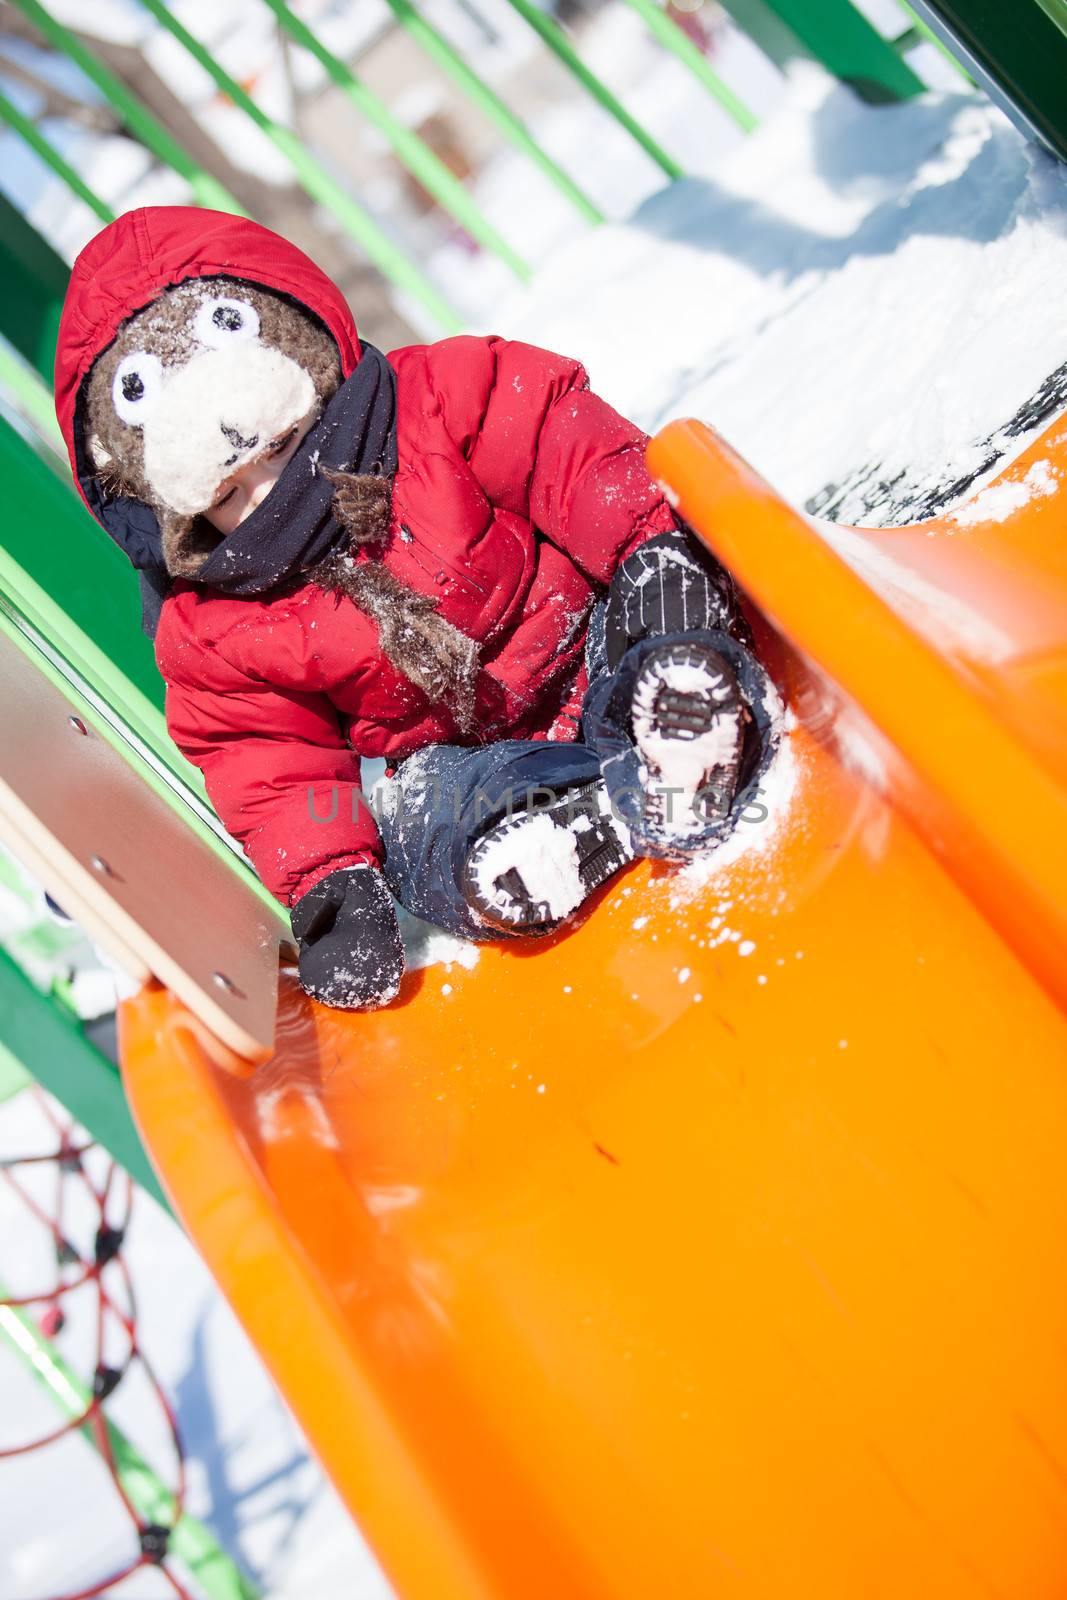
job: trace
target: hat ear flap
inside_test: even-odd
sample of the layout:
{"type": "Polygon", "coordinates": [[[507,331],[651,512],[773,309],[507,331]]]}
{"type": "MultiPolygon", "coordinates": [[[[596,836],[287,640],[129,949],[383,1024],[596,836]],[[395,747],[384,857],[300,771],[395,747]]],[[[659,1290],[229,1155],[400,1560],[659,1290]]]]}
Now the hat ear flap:
{"type": "Polygon", "coordinates": [[[183,516],[168,510],[162,510],[160,523],[162,552],[167,572],[173,578],[194,579],[209,556],[222,540],[222,535],[201,516],[183,516]]]}

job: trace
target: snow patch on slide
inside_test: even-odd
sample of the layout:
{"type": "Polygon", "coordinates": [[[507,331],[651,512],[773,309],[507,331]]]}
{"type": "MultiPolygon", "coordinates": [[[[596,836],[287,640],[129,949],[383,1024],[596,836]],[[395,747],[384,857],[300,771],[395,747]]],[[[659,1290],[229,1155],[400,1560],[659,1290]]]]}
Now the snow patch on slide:
{"type": "Polygon", "coordinates": [[[1054,494],[1058,483],[1058,475],[1046,460],[1036,461],[1021,480],[995,485],[985,490],[952,514],[951,521],[961,528],[985,522],[1002,522],[1036,498],[1054,494]]]}
{"type": "Polygon", "coordinates": [[[663,880],[672,908],[678,908],[727,881],[739,862],[756,869],[769,885],[773,874],[773,855],[781,841],[797,793],[799,769],[795,745],[797,722],[794,713],[784,707],[772,686],[766,699],[777,749],[755,795],[744,808],[733,831],[716,848],[696,857],[663,880]]]}

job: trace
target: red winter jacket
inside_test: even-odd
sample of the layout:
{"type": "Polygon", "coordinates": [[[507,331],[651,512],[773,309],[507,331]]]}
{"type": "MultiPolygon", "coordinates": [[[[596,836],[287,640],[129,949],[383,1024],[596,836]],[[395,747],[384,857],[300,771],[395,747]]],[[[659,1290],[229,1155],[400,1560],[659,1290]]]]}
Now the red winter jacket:
{"type": "MultiPolygon", "coordinates": [[[[589,607],[622,558],[642,540],[677,524],[644,465],[645,435],[591,392],[581,363],[520,342],[494,337],[459,336],[390,353],[398,382],[398,465],[386,565],[411,587],[440,599],[440,614],[481,644],[478,702],[481,738],[511,736],[573,738],[584,679],[581,658],[589,607]]],[[[347,599],[310,585],[291,585],[271,597],[237,598],[179,581],[164,603],[156,640],[156,660],[167,682],[167,727],[180,749],[202,770],[214,807],[269,889],[289,905],[334,868],[381,859],[379,834],[360,792],[360,755],[400,758],[432,742],[461,742],[449,714],[396,672],[379,650],[376,626],[347,599]]],[[[223,273],[291,294],[323,319],[337,340],[346,377],[359,357],[357,330],[337,288],[298,249],[252,222],[190,208],[154,208],[126,215],[91,242],[75,265],[61,326],[56,388],[58,412],[80,485],[87,475],[76,411],[77,394],[93,360],[115,335],[121,320],[184,278],[223,273]]]]}

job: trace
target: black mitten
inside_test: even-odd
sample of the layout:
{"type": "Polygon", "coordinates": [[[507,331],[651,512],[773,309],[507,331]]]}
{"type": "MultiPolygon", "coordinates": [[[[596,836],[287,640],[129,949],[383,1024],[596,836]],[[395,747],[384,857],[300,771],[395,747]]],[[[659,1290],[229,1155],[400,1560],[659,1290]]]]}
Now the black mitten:
{"type": "Polygon", "coordinates": [[[292,931],[299,945],[299,972],[302,986],[309,995],[332,1007],[344,1009],[370,1009],[385,1005],[397,995],[404,970],[404,954],[394,904],[380,872],[369,865],[334,871],[299,899],[291,913],[292,931]]]}
{"type": "Polygon", "coordinates": [[[699,630],[722,630],[747,642],[745,626],[738,607],[733,583],[728,573],[693,535],[669,533],[652,537],[630,554],[615,571],[609,588],[605,621],[605,642],[608,668],[613,670],[631,645],[646,637],[684,633],[699,630]]]}

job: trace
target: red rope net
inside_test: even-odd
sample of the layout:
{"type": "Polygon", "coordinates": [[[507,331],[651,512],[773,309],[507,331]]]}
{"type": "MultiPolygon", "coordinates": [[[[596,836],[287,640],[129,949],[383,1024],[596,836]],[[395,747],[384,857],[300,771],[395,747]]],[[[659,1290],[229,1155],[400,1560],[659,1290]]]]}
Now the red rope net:
{"type": "Polygon", "coordinates": [[[134,1203],[133,1181],[109,1160],[102,1181],[94,1182],[85,1160],[94,1146],[78,1141],[74,1124],[59,1117],[42,1091],[32,1090],[56,1140],[54,1149],[31,1155],[0,1158],[0,1177],[16,1194],[31,1218],[50,1235],[55,1262],[55,1279],[38,1291],[0,1300],[0,1305],[14,1308],[31,1317],[42,1335],[52,1340],[64,1329],[72,1296],[90,1296],[94,1345],[91,1397],[83,1411],[37,1438],[0,1446],[0,1463],[49,1446],[81,1429],[93,1440],[105,1465],[118,1500],[132,1527],[134,1549],[127,1563],[89,1586],[48,1600],[86,1600],[106,1594],[140,1570],[151,1567],[165,1579],[177,1600],[195,1600],[173,1571],[168,1554],[170,1536],[183,1511],[186,1494],[185,1460],[174,1411],[138,1340],[136,1301],[123,1247],[134,1203]],[[169,1524],[144,1521],[122,1483],[105,1406],[136,1367],[142,1372],[165,1421],[175,1463],[174,1516],[169,1524]],[[74,1186],[97,1223],[90,1253],[78,1249],[67,1233],[74,1186]],[[51,1211],[41,1204],[19,1178],[21,1169],[51,1164],[56,1171],[51,1211]]]}

